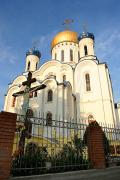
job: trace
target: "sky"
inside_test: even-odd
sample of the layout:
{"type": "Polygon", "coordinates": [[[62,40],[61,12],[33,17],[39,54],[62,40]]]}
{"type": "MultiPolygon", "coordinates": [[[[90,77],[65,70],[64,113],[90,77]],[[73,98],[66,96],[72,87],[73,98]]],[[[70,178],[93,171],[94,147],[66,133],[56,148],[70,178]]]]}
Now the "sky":
{"type": "Polygon", "coordinates": [[[50,44],[54,36],[60,31],[64,31],[65,27],[63,25],[64,19],[72,19],[75,21],[70,25],[70,29],[78,32],[78,34],[82,33],[84,24],[86,24],[87,31],[94,33],[95,37],[95,51],[96,55],[101,62],[106,62],[108,65],[112,81],[115,103],[120,101],[120,39],[120,0],[4,0],[0,0],[0,111],[3,110],[4,102],[4,96],[7,92],[8,84],[10,83],[19,75],[25,70],[25,55],[27,50],[35,45],[40,50],[41,54],[40,65],[47,61],[51,59],[50,44]]]}

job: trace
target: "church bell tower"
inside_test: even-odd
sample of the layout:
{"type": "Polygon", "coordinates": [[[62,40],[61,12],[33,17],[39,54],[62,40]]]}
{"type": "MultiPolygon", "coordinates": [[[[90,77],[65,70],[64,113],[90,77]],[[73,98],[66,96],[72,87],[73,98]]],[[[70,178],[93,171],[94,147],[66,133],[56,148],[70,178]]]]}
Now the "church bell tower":
{"type": "Polygon", "coordinates": [[[39,61],[41,56],[41,55],[40,51],[39,51],[34,48],[30,49],[29,49],[26,54],[26,65],[25,72],[31,71],[32,72],[37,70],[39,61]]]}
{"type": "Polygon", "coordinates": [[[95,39],[93,33],[85,32],[84,32],[79,36],[78,41],[79,39],[79,43],[80,57],[82,58],[88,56],[86,57],[90,56],[94,56],[95,55],[94,48],[94,41],[95,39]]]}

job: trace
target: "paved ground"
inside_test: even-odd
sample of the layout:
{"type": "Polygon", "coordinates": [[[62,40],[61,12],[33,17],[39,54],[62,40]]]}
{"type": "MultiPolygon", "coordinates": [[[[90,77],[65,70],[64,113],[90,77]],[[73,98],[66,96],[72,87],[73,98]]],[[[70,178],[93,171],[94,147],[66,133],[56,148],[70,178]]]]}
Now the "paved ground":
{"type": "Polygon", "coordinates": [[[76,171],[72,172],[60,173],[56,174],[52,174],[36,176],[22,177],[16,178],[12,178],[9,180],[120,180],[120,167],[113,167],[109,168],[100,170],[85,170],[74,172],[76,171]]]}

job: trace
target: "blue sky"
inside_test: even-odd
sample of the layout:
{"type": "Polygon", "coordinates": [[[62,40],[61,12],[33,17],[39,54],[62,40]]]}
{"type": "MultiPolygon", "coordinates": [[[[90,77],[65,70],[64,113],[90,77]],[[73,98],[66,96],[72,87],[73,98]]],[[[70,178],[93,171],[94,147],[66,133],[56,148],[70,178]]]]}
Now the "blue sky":
{"type": "Polygon", "coordinates": [[[41,60],[41,64],[50,59],[51,58],[50,51],[50,43],[55,34],[60,31],[65,30],[62,24],[64,20],[69,18],[74,19],[74,23],[71,25],[71,29],[80,33],[83,31],[83,24],[86,23],[88,31],[94,33],[95,37],[95,48],[97,57],[103,62],[107,62],[111,75],[114,93],[114,97],[116,102],[120,101],[120,87],[119,83],[120,79],[120,1],[118,0],[53,0],[0,0],[0,110],[4,109],[3,108],[4,100],[4,95],[7,91],[8,84],[12,81],[15,77],[23,72],[25,68],[25,54],[28,49],[34,44],[32,43],[37,41],[37,46],[40,51],[42,55],[41,60]]]}

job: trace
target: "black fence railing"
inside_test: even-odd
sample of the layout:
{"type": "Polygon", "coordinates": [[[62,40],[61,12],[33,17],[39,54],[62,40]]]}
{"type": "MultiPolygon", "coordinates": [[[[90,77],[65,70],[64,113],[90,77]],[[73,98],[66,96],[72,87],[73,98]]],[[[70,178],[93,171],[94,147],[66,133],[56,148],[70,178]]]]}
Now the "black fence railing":
{"type": "MultiPolygon", "coordinates": [[[[85,132],[88,124],[79,123],[81,124],[75,123],[71,118],[68,122],[64,122],[60,120],[51,120],[50,118],[46,119],[42,118],[36,118],[34,117],[26,119],[24,116],[18,115],[17,122],[16,131],[14,140],[12,160],[11,169],[11,175],[16,176],[31,175],[49,173],[61,172],[74,170],[87,169],[92,167],[89,161],[88,154],[88,149],[85,138],[85,132]]],[[[120,149],[120,130],[116,128],[103,126],[104,133],[107,140],[104,145],[106,147],[105,150],[106,156],[109,162],[110,163],[117,162],[119,165],[120,149]]]]}
{"type": "Polygon", "coordinates": [[[107,141],[107,143],[105,145],[105,152],[108,158],[108,161],[109,165],[120,165],[120,128],[118,127],[114,127],[116,126],[110,124],[108,125],[102,125],[103,133],[104,131],[107,141]]]}

